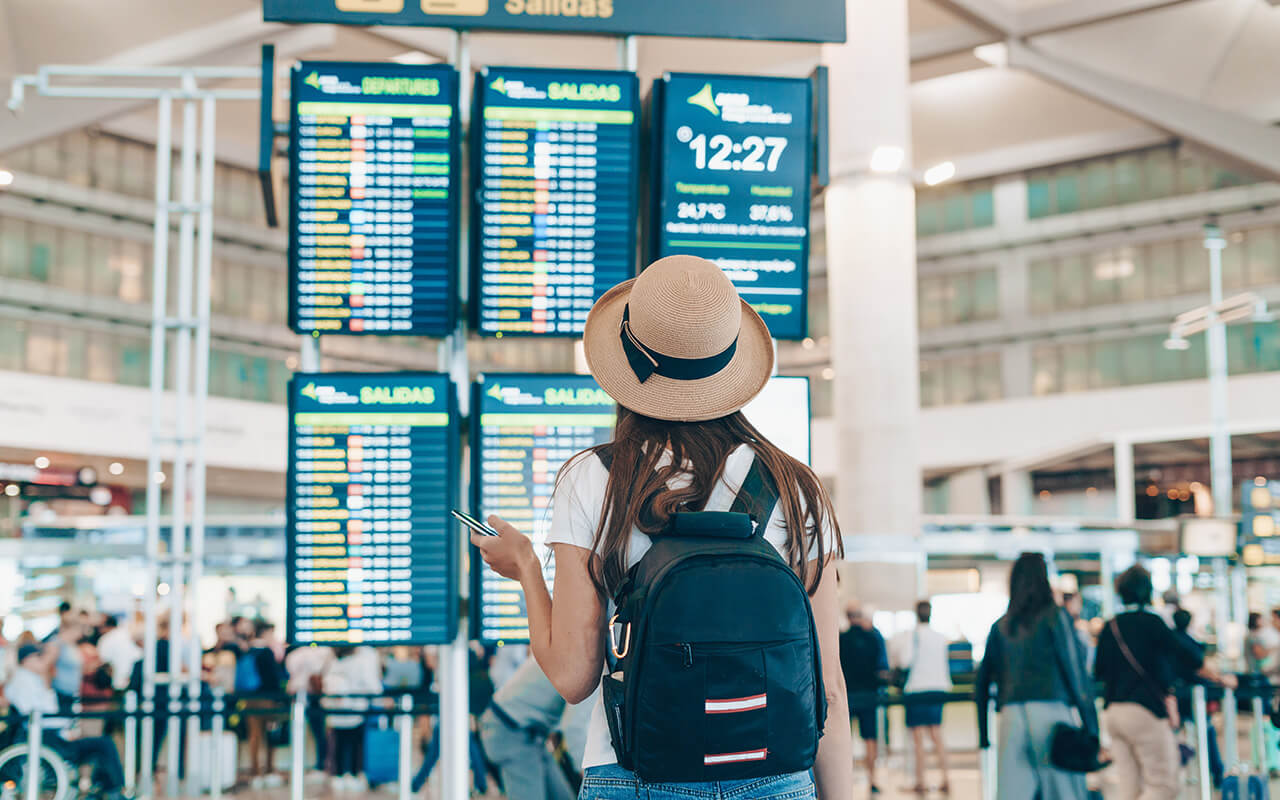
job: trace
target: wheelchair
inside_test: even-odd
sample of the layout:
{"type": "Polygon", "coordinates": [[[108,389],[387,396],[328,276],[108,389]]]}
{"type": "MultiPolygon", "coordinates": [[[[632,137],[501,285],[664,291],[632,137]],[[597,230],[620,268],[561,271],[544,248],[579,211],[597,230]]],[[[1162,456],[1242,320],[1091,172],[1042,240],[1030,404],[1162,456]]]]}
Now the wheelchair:
{"type": "MultiPolygon", "coordinates": [[[[26,720],[20,716],[12,713],[0,719],[0,800],[22,800],[27,797],[27,773],[30,757],[30,746],[25,736],[26,720]]],[[[79,795],[77,788],[79,768],[67,761],[51,747],[41,747],[39,755],[39,788],[37,796],[41,800],[75,800],[79,795]]]]}

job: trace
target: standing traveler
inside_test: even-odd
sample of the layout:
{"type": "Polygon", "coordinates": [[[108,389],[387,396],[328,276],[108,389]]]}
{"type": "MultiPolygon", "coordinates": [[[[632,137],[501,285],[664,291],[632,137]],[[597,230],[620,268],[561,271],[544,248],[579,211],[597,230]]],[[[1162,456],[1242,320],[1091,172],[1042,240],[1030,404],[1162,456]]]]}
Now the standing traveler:
{"type": "Polygon", "coordinates": [[[1251,675],[1264,676],[1269,669],[1273,656],[1272,648],[1269,641],[1268,632],[1274,632],[1274,627],[1264,624],[1263,615],[1259,612],[1249,612],[1247,620],[1247,632],[1244,643],[1244,652],[1247,672],[1251,675]]]}
{"type": "Polygon", "coordinates": [[[573,457],[558,474],[549,542],[556,558],[554,604],[530,540],[497,516],[489,518],[501,536],[471,535],[486,562],[501,575],[522,582],[528,609],[532,655],[568,703],[582,702],[603,682],[588,735],[580,799],[597,800],[641,795],[654,800],[706,795],[758,799],[815,797],[844,800],[852,795],[852,750],[838,646],[841,614],[833,559],[839,556],[841,540],[830,500],[812,471],[769,442],[739,412],[768,382],[774,359],[768,329],[716,264],[693,256],[670,256],[606,293],[589,313],[584,334],[585,357],[596,381],[619,405],[613,441],[573,457]]]}
{"type": "Polygon", "coordinates": [[[1087,793],[1084,773],[1061,770],[1049,761],[1055,725],[1080,723],[1095,736],[1099,730],[1092,687],[1086,668],[1086,656],[1069,614],[1055,604],[1043,554],[1023,553],[1011,569],[1009,610],[991,627],[983,659],[977,672],[975,694],[977,705],[980,748],[988,748],[988,705],[991,684],[995,684],[1000,718],[998,752],[997,799],[1002,800],[1085,800],[1087,793]]]}
{"type": "Polygon", "coordinates": [[[917,625],[911,630],[894,637],[891,663],[907,675],[902,691],[905,697],[905,722],[912,735],[915,758],[915,784],[911,790],[917,794],[926,794],[924,746],[926,735],[931,742],[944,780],[938,789],[945,794],[950,792],[948,761],[942,734],[942,720],[945,695],[952,688],[947,638],[930,627],[932,604],[925,599],[916,605],[917,625]]]}
{"type": "Polygon", "coordinates": [[[98,642],[98,650],[101,660],[110,667],[113,688],[117,691],[127,690],[134,666],[142,657],[142,649],[135,641],[131,632],[125,627],[120,625],[118,616],[108,616],[104,623],[104,630],[98,642]]]}
{"type": "Polygon", "coordinates": [[[856,720],[865,751],[865,764],[871,794],[880,794],[875,771],[878,756],[879,730],[879,704],[889,668],[886,643],[883,637],[855,600],[849,604],[846,611],[849,628],[839,636],[840,660],[848,694],[851,720],[856,720]]]}
{"type": "Polygon", "coordinates": [[[283,786],[283,778],[274,771],[274,748],[270,739],[270,726],[279,720],[279,715],[270,712],[283,706],[281,695],[285,683],[283,669],[276,657],[273,647],[274,626],[260,619],[254,625],[255,633],[247,651],[237,661],[235,680],[236,692],[244,708],[250,763],[250,780],[252,788],[271,788],[283,786]]]}
{"type": "Polygon", "coordinates": [[[492,699],[487,709],[480,717],[479,734],[487,758],[499,771],[507,800],[571,800],[576,794],[548,746],[548,738],[559,726],[568,706],[532,658],[526,659],[492,699]]]}
{"type": "Polygon", "coordinates": [[[338,791],[362,791],[367,787],[360,777],[364,769],[364,740],[366,725],[365,711],[370,707],[369,696],[382,693],[381,668],[377,653],[371,648],[335,647],[336,660],[325,670],[323,678],[324,706],[327,712],[326,723],[333,733],[333,751],[334,767],[333,788],[338,791]]]}
{"type": "MultiPolygon", "coordinates": [[[[1185,608],[1179,608],[1171,614],[1174,625],[1174,636],[1181,644],[1203,660],[1207,648],[1204,644],[1192,636],[1189,630],[1193,615],[1185,608]]],[[[1207,708],[1206,712],[1207,754],[1211,779],[1215,788],[1221,787],[1224,776],[1224,765],[1221,758],[1217,735],[1212,716],[1207,708]]],[[[1178,703],[1180,716],[1183,722],[1193,719],[1193,710],[1189,691],[1179,693],[1178,703]]],[[[1207,681],[1192,672],[1184,672],[1178,676],[1178,681],[1188,689],[1195,685],[1207,685],[1207,681]]]]}
{"type": "MultiPolygon", "coordinates": [[[[288,678],[286,692],[293,697],[303,692],[317,697],[323,693],[323,675],[335,659],[333,648],[326,646],[300,646],[287,653],[284,664],[288,678]]],[[[311,778],[323,778],[328,756],[328,737],[325,722],[325,712],[318,699],[308,698],[306,709],[306,720],[315,744],[315,763],[311,778]]]]}
{"type": "Polygon", "coordinates": [[[53,688],[57,696],[60,710],[67,714],[80,696],[84,672],[84,656],[80,646],[85,634],[77,614],[64,613],[59,628],[46,639],[46,646],[50,648],[54,661],[53,688]]]}
{"type": "Polygon", "coordinates": [[[1179,674],[1193,673],[1220,684],[1235,686],[1234,676],[1222,676],[1203,663],[1203,656],[1180,643],[1163,619],[1148,609],[1153,594],[1150,573],[1140,565],[1131,566],[1116,579],[1116,592],[1125,609],[1105,625],[1099,637],[1095,665],[1095,677],[1104,684],[1104,717],[1111,739],[1110,750],[1115,763],[1111,772],[1118,791],[1107,800],[1164,800],[1178,795],[1179,756],[1174,731],[1179,722],[1171,685],[1179,674]]]}

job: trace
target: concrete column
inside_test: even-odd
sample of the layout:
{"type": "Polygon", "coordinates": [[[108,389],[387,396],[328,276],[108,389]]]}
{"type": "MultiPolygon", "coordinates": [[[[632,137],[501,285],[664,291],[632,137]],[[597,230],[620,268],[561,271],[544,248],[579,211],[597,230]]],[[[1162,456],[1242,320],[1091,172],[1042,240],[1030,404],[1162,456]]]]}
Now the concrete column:
{"type": "Polygon", "coordinates": [[[1028,218],[1027,187],[1025,178],[1018,176],[1004,176],[997,179],[993,187],[993,205],[995,216],[995,223],[998,230],[1009,232],[1016,231],[1024,226],[1028,218]]]}
{"type": "Polygon", "coordinates": [[[1033,509],[1033,487],[1030,472],[1023,470],[1011,470],[1001,474],[1000,478],[1001,496],[1001,514],[1005,516],[1026,516],[1031,514],[1033,509]]]}
{"type": "MultiPolygon", "coordinates": [[[[831,149],[832,179],[825,197],[832,364],[835,372],[835,438],[838,450],[837,510],[845,535],[888,534],[909,538],[919,536],[922,494],[918,447],[919,396],[914,215],[914,189],[911,174],[907,0],[847,0],[847,43],[823,46],[823,60],[830,70],[831,149]],[[871,174],[870,157],[878,147],[900,147],[905,157],[896,174],[871,174]]],[[[902,578],[914,582],[915,576],[906,571],[902,578]]]]}
{"type": "Polygon", "coordinates": [[[985,471],[980,468],[971,468],[954,473],[948,478],[949,490],[947,513],[963,515],[987,515],[991,513],[988,486],[988,479],[985,471]]]}

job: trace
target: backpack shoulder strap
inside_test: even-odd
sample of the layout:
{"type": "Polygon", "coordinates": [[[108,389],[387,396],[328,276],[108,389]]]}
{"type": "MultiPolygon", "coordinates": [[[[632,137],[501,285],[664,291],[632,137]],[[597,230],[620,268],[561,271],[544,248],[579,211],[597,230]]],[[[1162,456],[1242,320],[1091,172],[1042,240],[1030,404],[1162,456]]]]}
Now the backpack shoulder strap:
{"type": "Polygon", "coordinates": [[[757,526],[756,532],[763,535],[779,499],[777,485],[756,456],[729,511],[749,514],[757,526]]]}

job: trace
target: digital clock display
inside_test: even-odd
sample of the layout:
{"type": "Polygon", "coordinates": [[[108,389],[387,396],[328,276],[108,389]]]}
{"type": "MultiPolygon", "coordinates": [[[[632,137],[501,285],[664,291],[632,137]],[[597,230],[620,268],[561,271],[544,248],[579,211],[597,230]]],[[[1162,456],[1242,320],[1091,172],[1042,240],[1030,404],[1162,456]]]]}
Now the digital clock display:
{"type": "Polygon", "coordinates": [[[669,73],[655,84],[654,100],[659,118],[657,126],[658,173],[656,180],[653,247],[656,255],[693,254],[713,260],[725,270],[744,298],[761,314],[775,339],[797,339],[806,336],[807,319],[811,88],[809,80],[669,73]]]}

